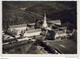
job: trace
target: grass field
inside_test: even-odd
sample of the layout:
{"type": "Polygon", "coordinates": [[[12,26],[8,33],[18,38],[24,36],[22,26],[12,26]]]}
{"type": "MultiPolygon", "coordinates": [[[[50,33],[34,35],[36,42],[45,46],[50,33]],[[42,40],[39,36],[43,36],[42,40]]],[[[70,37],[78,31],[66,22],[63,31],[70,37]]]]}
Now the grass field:
{"type": "Polygon", "coordinates": [[[53,49],[57,49],[59,51],[64,54],[76,54],[77,52],[77,44],[74,42],[70,40],[60,40],[62,41],[57,41],[49,42],[49,46],[53,49]]]}

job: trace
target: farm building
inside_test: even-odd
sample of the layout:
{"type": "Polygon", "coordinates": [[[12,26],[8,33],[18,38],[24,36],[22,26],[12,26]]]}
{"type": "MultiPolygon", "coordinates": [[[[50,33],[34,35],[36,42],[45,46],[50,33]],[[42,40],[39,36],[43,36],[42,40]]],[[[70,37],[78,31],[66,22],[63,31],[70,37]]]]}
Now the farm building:
{"type": "Polygon", "coordinates": [[[8,28],[7,33],[11,34],[13,36],[17,36],[18,34],[18,37],[21,33],[21,32],[26,30],[27,28],[27,24],[23,24],[19,25],[13,25],[8,28]]]}

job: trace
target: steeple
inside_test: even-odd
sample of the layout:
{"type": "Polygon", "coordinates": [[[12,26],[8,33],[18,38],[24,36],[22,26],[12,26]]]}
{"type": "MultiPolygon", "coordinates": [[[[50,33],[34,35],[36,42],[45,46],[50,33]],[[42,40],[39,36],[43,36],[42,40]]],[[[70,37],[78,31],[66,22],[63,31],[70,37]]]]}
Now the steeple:
{"type": "Polygon", "coordinates": [[[45,29],[47,26],[46,15],[46,13],[44,13],[44,17],[43,26],[45,29]]]}

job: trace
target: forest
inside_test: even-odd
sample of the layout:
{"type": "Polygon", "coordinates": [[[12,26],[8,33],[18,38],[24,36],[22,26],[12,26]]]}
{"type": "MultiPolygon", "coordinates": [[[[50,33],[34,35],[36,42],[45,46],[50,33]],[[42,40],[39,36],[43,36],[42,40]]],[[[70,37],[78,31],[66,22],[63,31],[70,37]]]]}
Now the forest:
{"type": "Polygon", "coordinates": [[[2,25],[4,26],[2,26],[4,30],[7,30],[10,25],[24,24],[36,22],[34,21],[39,20],[43,20],[43,16],[45,12],[47,16],[47,20],[59,20],[57,19],[61,20],[62,24],[64,25],[65,24],[71,26],[73,26],[73,28],[77,28],[77,2],[75,1],[66,1],[60,2],[62,1],[55,2],[57,1],[50,1],[52,2],[48,1],[44,2],[45,1],[33,1],[35,2],[31,1],[3,1],[2,6],[2,25]],[[25,10],[21,10],[21,8],[27,8],[25,10]]]}

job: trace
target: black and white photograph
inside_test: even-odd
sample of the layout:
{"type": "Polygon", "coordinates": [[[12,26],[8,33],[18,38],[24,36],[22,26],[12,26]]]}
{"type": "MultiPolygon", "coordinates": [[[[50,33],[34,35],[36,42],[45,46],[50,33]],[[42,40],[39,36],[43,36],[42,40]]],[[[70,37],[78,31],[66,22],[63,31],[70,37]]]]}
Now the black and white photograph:
{"type": "Polygon", "coordinates": [[[77,38],[77,1],[2,1],[2,54],[53,54],[51,55],[58,54],[56,55],[61,54],[77,54],[77,41],[78,43],[77,38]]]}

